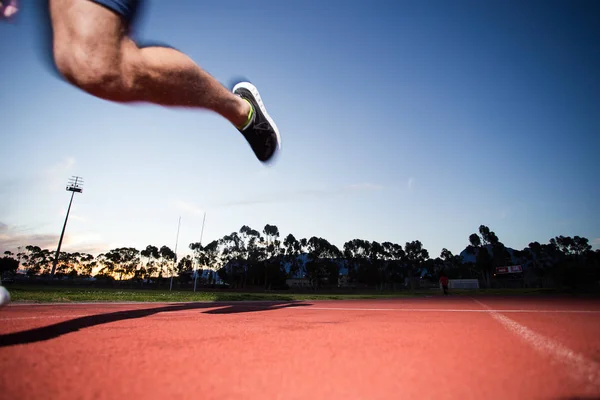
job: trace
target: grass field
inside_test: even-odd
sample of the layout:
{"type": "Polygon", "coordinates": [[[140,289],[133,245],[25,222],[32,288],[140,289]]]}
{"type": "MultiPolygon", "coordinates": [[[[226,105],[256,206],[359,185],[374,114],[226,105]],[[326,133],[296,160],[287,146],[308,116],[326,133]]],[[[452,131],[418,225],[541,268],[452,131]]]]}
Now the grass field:
{"type": "MultiPolygon", "coordinates": [[[[193,302],[266,300],[277,301],[373,299],[433,296],[441,296],[440,292],[436,290],[405,291],[370,294],[350,294],[306,293],[244,293],[223,291],[217,292],[153,290],[102,288],[57,287],[51,286],[11,285],[6,288],[11,292],[11,301],[16,302],[50,303],[55,302],[193,302]]],[[[451,295],[535,295],[557,293],[551,289],[481,289],[479,290],[460,290],[452,291],[451,295]]]]}

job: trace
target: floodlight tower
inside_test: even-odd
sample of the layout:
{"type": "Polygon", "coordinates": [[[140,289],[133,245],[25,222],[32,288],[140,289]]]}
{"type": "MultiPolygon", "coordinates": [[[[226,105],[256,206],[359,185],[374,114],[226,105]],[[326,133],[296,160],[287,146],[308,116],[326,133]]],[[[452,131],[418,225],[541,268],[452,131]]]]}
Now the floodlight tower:
{"type": "Polygon", "coordinates": [[[72,193],[65,220],[62,230],[52,267],[51,276],[52,277],[54,276],[57,264],[61,246],[65,231],[69,214],[73,199],[75,193],[82,193],[83,179],[77,176],[73,176],[69,181],[66,190],[72,192],[72,193]]]}

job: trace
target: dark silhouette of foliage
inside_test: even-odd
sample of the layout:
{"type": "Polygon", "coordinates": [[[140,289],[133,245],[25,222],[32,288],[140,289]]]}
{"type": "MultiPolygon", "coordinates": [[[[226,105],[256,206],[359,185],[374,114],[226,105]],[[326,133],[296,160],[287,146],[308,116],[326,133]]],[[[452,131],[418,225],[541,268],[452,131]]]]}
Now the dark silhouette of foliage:
{"type": "Polygon", "coordinates": [[[5,273],[15,273],[19,266],[19,262],[13,257],[12,252],[6,251],[4,256],[0,258],[0,284],[5,273]]]}
{"type": "MultiPolygon", "coordinates": [[[[479,279],[482,286],[489,287],[499,284],[502,277],[496,275],[497,268],[517,264],[523,267],[522,281],[524,285],[578,288],[600,287],[600,250],[592,250],[588,239],[580,236],[556,236],[544,244],[533,242],[523,249],[508,249],[488,226],[480,225],[476,233],[469,235],[464,251],[456,255],[444,247],[438,257],[432,258],[419,240],[406,242],[404,246],[388,241],[383,242],[371,241],[358,238],[347,241],[341,249],[321,237],[297,238],[290,233],[283,237],[276,225],[266,224],[261,232],[245,225],[239,230],[207,244],[189,243],[191,253],[178,260],[177,255],[167,246],[148,245],[141,251],[131,247],[123,247],[110,250],[95,257],[89,254],[60,252],[56,275],[60,279],[93,278],[105,282],[130,280],[141,284],[152,281],[160,282],[172,276],[181,284],[190,284],[196,272],[202,285],[227,285],[232,288],[286,289],[289,279],[304,280],[315,290],[340,286],[345,275],[344,284],[351,287],[371,287],[379,290],[407,287],[416,288],[425,281],[436,282],[442,272],[452,279],[479,279]]],[[[8,251],[0,261],[0,272],[14,272],[20,267],[30,276],[47,275],[52,265],[53,251],[30,245],[16,255],[8,251]]]]}

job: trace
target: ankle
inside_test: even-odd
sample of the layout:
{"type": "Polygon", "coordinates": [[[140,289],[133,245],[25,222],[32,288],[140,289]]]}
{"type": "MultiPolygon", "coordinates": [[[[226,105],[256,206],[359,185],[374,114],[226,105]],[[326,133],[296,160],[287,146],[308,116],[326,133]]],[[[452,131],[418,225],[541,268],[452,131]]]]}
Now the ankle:
{"type": "Polygon", "coordinates": [[[250,102],[240,97],[240,109],[239,107],[240,112],[239,116],[234,123],[238,129],[242,129],[246,127],[252,120],[254,111],[252,109],[250,102]]]}

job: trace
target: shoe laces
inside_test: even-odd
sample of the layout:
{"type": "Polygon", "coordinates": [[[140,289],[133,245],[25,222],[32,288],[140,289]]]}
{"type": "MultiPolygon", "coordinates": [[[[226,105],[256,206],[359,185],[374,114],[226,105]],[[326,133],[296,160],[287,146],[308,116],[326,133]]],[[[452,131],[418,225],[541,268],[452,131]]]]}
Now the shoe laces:
{"type": "Polygon", "coordinates": [[[272,129],[270,125],[267,121],[260,121],[262,122],[255,123],[252,128],[256,131],[271,131],[272,129]]]}

